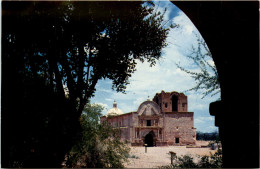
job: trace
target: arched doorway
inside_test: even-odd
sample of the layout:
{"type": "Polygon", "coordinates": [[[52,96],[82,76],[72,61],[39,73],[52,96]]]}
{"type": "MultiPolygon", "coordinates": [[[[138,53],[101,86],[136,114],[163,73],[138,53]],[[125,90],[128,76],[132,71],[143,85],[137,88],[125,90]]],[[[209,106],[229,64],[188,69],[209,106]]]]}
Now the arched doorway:
{"type": "Polygon", "coordinates": [[[150,132],[146,135],[144,139],[144,143],[147,144],[148,147],[153,147],[155,145],[154,142],[154,135],[152,130],[151,132],[150,132]]]}
{"type": "Polygon", "coordinates": [[[216,2],[212,3],[202,2],[186,2],[176,1],[173,3],[186,13],[202,34],[208,45],[212,53],[213,58],[218,71],[219,79],[221,87],[221,101],[211,103],[210,108],[210,113],[216,117],[215,125],[219,127],[219,132],[223,148],[223,168],[259,168],[259,125],[254,125],[259,123],[259,97],[256,95],[255,99],[240,99],[241,94],[236,90],[240,88],[248,88],[247,93],[256,93],[259,89],[259,82],[252,85],[252,79],[259,79],[259,74],[251,72],[259,72],[259,65],[254,64],[259,62],[259,1],[235,2],[216,2]],[[235,142],[231,141],[242,133],[247,131],[254,131],[250,136],[251,140],[255,140],[249,144],[251,145],[243,146],[243,139],[239,139],[235,142]],[[234,154],[252,154],[249,156],[234,156],[234,154]],[[244,116],[244,112],[253,112],[248,116],[244,116]],[[241,39],[246,39],[246,42],[252,43],[241,43],[241,39]],[[226,28],[219,29],[224,22],[226,28]],[[244,59],[244,56],[251,56],[250,59],[244,59]],[[235,116],[229,112],[237,112],[235,116]],[[236,106],[238,105],[251,105],[249,106],[236,106]],[[247,68],[241,69],[242,66],[247,68]],[[241,126],[241,123],[246,124],[241,126]],[[236,130],[233,129],[236,125],[236,130]],[[244,79],[241,81],[241,77],[244,79]],[[245,76],[240,76],[244,74],[245,76]]]}

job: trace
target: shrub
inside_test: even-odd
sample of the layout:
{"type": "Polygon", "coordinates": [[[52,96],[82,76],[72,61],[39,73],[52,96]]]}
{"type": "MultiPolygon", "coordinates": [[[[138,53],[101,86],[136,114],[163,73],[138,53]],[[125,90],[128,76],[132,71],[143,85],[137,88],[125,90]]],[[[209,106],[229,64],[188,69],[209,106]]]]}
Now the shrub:
{"type": "Polygon", "coordinates": [[[214,154],[209,155],[211,156],[204,156],[200,157],[200,161],[197,163],[194,162],[192,157],[188,155],[185,155],[181,157],[179,157],[173,162],[175,163],[170,165],[164,166],[160,166],[157,168],[164,169],[182,168],[221,168],[223,167],[222,162],[222,151],[221,149],[217,149],[219,150],[214,154]]]}
{"type": "MultiPolygon", "coordinates": [[[[100,119],[92,116],[101,115],[97,112],[103,111],[97,106],[93,109],[87,114],[83,114],[81,117],[81,123],[83,132],[82,133],[82,138],[71,150],[67,155],[66,163],[66,167],[75,167],[80,168],[78,167],[97,168],[120,168],[124,167],[122,162],[127,161],[129,154],[130,148],[124,143],[120,141],[120,134],[118,129],[113,128],[109,125],[105,123],[99,124],[95,119],[100,119]]],[[[91,109],[85,109],[89,111],[91,109]]],[[[91,106],[90,104],[86,106],[91,106]]]]}
{"type": "Polygon", "coordinates": [[[193,158],[192,157],[188,155],[184,155],[183,157],[178,157],[178,161],[177,163],[179,168],[198,168],[197,164],[193,162],[193,158]]]}
{"type": "Polygon", "coordinates": [[[128,158],[132,158],[139,159],[139,157],[133,154],[134,155],[132,155],[128,158]]]}

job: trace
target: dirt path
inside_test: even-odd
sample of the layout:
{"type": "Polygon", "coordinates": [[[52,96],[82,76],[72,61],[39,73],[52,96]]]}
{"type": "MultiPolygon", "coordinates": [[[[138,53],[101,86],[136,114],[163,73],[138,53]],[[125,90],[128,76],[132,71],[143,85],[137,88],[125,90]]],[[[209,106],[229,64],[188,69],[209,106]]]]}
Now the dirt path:
{"type": "MultiPolygon", "coordinates": [[[[215,150],[211,150],[208,148],[186,148],[186,146],[169,146],[167,147],[147,147],[147,153],[145,153],[145,147],[131,147],[129,162],[125,164],[126,169],[127,168],[155,168],[159,166],[165,165],[169,165],[170,163],[170,156],[169,151],[171,151],[175,152],[177,156],[186,155],[190,155],[194,158],[195,162],[198,158],[198,155],[210,155],[210,153],[212,153],[216,152],[215,150]]],[[[196,145],[203,145],[203,143],[199,143],[196,145]]]]}

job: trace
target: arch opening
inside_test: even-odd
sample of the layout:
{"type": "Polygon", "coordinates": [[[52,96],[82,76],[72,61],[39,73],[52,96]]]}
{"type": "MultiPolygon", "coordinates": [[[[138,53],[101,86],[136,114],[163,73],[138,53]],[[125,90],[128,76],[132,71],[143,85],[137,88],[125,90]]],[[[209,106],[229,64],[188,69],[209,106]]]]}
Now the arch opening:
{"type": "Polygon", "coordinates": [[[178,111],[178,96],[174,95],[172,97],[172,111],[178,111]]]}
{"type": "Polygon", "coordinates": [[[149,132],[144,138],[144,143],[147,144],[147,147],[151,147],[155,146],[155,141],[153,131],[149,132]]]}

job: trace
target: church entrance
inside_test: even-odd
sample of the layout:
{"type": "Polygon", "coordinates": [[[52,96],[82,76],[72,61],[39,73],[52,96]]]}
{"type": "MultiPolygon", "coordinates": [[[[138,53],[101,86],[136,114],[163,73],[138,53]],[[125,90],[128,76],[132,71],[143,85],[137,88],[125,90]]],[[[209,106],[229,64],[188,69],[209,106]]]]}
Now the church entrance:
{"type": "Polygon", "coordinates": [[[145,144],[147,144],[148,147],[153,147],[154,145],[154,136],[152,131],[150,132],[146,135],[144,140],[145,144]]]}

